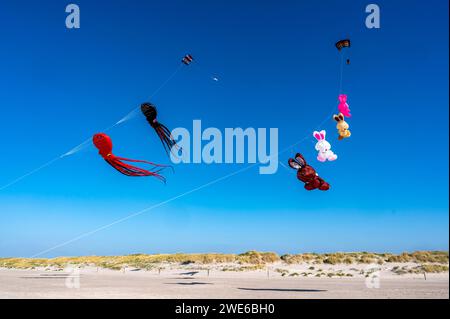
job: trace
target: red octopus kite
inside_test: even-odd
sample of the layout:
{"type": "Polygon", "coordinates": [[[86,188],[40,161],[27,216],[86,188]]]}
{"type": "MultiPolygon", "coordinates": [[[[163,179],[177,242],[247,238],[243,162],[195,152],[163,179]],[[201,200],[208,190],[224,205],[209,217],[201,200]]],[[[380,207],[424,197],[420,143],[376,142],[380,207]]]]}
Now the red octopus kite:
{"type": "Polygon", "coordinates": [[[170,166],[165,165],[157,164],[151,162],[140,160],[136,160],[119,157],[112,154],[112,149],[113,147],[111,138],[107,135],[103,133],[98,133],[93,136],[93,143],[99,151],[99,153],[105,161],[121,173],[128,176],[153,176],[164,182],[166,181],[165,177],[159,174],[163,169],[170,166]],[[130,162],[135,162],[147,164],[154,166],[149,170],[143,169],[138,167],[127,164],[125,161],[130,162]]]}

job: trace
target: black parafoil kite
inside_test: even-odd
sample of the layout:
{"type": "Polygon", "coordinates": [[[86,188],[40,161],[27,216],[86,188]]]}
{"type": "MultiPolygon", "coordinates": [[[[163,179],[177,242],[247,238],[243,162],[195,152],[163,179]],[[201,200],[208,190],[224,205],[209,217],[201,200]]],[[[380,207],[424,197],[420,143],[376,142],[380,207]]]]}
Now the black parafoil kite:
{"type": "MultiPolygon", "coordinates": [[[[351,43],[350,39],[342,39],[344,40],[339,40],[335,45],[337,49],[341,52],[342,49],[345,48],[349,48],[351,47],[351,43]]],[[[346,64],[349,65],[350,65],[350,59],[346,59],[346,64]]]]}
{"type": "Polygon", "coordinates": [[[338,50],[340,51],[344,48],[347,48],[351,46],[351,44],[350,39],[345,39],[338,41],[335,45],[338,50]]]}

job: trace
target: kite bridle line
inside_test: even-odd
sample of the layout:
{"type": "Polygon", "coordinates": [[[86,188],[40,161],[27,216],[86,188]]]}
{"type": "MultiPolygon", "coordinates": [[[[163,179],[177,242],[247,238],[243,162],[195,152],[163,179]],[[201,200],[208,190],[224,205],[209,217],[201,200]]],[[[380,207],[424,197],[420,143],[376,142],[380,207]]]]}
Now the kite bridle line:
{"type": "Polygon", "coordinates": [[[61,156],[59,156],[55,158],[42,165],[23,175],[19,177],[0,187],[0,191],[2,191],[7,188],[15,184],[29,176],[49,166],[60,159],[61,159],[61,156]]]}
{"type": "MultiPolygon", "coordinates": [[[[112,129],[116,126],[125,122],[133,118],[139,108],[139,106],[132,109],[129,113],[114,124],[109,127],[104,129],[103,132],[106,132],[112,129]]],[[[175,70],[157,89],[150,95],[150,99],[151,99],[163,88],[167,85],[170,81],[179,71],[183,65],[181,63],[175,70]]],[[[70,150],[70,151],[66,153],[61,156],[62,157],[68,156],[74,154],[88,146],[89,146],[90,143],[92,138],[90,136],[89,138],[70,150]]]]}
{"type": "MultiPolygon", "coordinates": [[[[74,154],[80,151],[89,146],[92,139],[92,137],[90,137],[81,143],[74,147],[70,150],[38,167],[11,181],[0,187],[0,192],[7,188],[30,176],[47,167],[59,160],[63,158],[74,154]]],[[[162,89],[166,86],[179,71],[184,65],[180,63],[175,70],[151,95],[150,98],[152,98],[162,89]]],[[[136,111],[139,107],[136,107],[124,117],[120,120],[114,124],[104,129],[103,132],[106,132],[112,129],[116,126],[132,118],[132,116],[136,111]]]]}
{"type": "MultiPolygon", "coordinates": [[[[104,129],[103,132],[107,132],[116,126],[125,122],[133,118],[137,113],[137,110],[141,107],[137,106],[139,107],[136,107],[132,110],[125,116],[115,123],[109,127],[104,129]]],[[[163,88],[167,85],[170,81],[179,71],[183,65],[181,63],[175,70],[157,89],[150,95],[149,99],[151,99],[163,88]]],[[[62,157],[68,156],[76,153],[81,150],[90,145],[91,139],[91,137],[78,145],[77,146],[61,156],[62,157]]]]}

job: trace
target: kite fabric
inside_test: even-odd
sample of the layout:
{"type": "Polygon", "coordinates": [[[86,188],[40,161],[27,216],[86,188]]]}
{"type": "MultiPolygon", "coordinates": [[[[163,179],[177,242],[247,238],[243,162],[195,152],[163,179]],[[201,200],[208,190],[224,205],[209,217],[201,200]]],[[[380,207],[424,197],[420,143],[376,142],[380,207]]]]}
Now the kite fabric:
{"type": "Polygon", "coordinates": [[[351,44],[350,39],[342,39],[344,40],[339,40],[335,45],[338,50],[340,51],[344,48],[347,48],[351,46],[351,44]]]}
{"type": "Polygon", "coordinates": [[[140,160],[136,160],[115,156],[112,152],[113,147],[111,138],[107,135],[103,133],[98,133],[93,136],[93,143],[105,161],[121,173],[128,176],[135,176],[139,177],[146,176],[152,176],[157,178],[165,183],[166,181],[165,177],[159,174],[160,171],[169,166],[165,165],[157,164],[151,162],[140,160]],[[149,170],[143,169],[138,167],[127,164],[125,161],[128,162],[142,163],[151,165],[153,167],[149,170]]]}
{"type": "Polygon", "coordinates": [[[338,108],[339,112],[343,114],[346,117],[351,117],[351,115],[348,103],[347,102],[347,95],[343,94],[340,94],[338,98],[339,102],[338,108]]]}
{"type": "Polygon", "coordinates": [[[339,135],[338,140],[343,140],[341,139],[347,138],[351,136],[351,132],[350,132],[348,123],[345,120],[344,114],[340,113],[337,115],[333,115],[333,119],[337,122],[337,126],[336,126],[339,135]]]}
{"type": "Polygon", "coordinates": [[[330,189],[330,185],[321,178],[316,172],[314,168],[307,164],[303,156],[298,152],[293,160],[291,157],[288,161],[289,166],[297,171],[297,178],[304,183],[304,188],[309,191],[313,190],[318,189],[322,191],[326,191],[330,189]]]}
{"type": "Polygon", "coordinates": [[[188,65],[193,61],[193,59],[192,55],[188,54],[187,55],[183,57],[182,62],[183,64],[188,65]]]}
{"type": "Polygon", "coordinates": [[[326,135],[326,131],[324,130],[319,131],[321,132],[315,131],[313,132],[313,136],[316,138],[317,142],[315,146],[315,148],[318,152],[317,160],[321,162],[329,161],[333,161],[337,159],[338,157],[331,149],[331,144],[325,139],[326,135]]]}
{"type": "Polygon", "coordinates": [[[145,117],[146,117],[147,121],[156,132],[163,145],[164,148],[167,154],[172,151],[173,146],[174,147],[178,148],[178,146],[172,135],[170,130],[164,125],[157,121],[157,109],[153,104],[146,102],[141,105],[141,110],[145,117]]]}

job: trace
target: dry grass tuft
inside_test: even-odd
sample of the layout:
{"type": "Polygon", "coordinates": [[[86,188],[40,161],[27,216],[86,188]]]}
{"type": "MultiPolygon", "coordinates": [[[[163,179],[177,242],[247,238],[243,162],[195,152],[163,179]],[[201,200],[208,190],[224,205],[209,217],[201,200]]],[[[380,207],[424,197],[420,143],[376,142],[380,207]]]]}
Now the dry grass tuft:
{"type": "Polygon", "coordinates": [[[0,267],[23,269],[32,269],[38,267],[52,267],[60,270],[68,265],[91,266],[119,270],[125,267],[130,267],[149,270],[159,268],[162,263],[176,263],[182,265],[194,264],[200,266],[215,263],[219,264],[236,263],[248,269],[261,269],[267,264],[282,262],[286,264],[297,264],[306,263],[318,265],[323,264],[335,265],[340,264],[365,264],[374,263],[383,264],[387,262],[404,263],[410,262],[420,264],[422,270],[414,270],[396,269],[400,272],[407,271],[437,272],[448,271],[449,253],[440,251],[418,251],[411,253],[405,252],[397,255],[386,253],[382,254],[378,253],[358,252],[343,253],[343,252],[320,254],[315,253],[287,254],[280,257],[275,253],[269,252],[250,251],[240,254],[220,254],[216,253],[196,254],[186,254],[182,253],[172,254],[135,254],[124,256],[96,256],[74,257],[61,257],[49,259],[39,258],[0,258],[0,267]]]}

